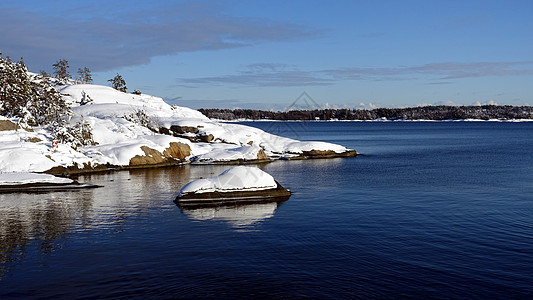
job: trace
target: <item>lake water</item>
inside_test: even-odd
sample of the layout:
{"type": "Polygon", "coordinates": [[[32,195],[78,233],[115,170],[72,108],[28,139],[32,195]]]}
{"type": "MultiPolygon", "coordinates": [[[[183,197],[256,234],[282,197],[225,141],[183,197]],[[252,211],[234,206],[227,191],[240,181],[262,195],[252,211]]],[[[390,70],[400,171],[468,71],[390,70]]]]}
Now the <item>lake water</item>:
{"type": "Polygon", "coordinates": [[[529,298],[533,297],[533,123],[453,122],[251,122],[246,124],[294,138],[340,143],[364,154],[355,158],[323,160],[279,161],[260,166],[293,192],[289,200],[279,205],[266,203],[245,206],[183,210],[173,203],[180,187],[191,180],[221,173],[228,166],[193,166],[116,172],[109,174],[79,176],[78,181],[104,185],[98,189],[69,192],[0,195],[0,298],[166,298],[177,297],[206,298],[264,297],[363,298],[529,298]]]}

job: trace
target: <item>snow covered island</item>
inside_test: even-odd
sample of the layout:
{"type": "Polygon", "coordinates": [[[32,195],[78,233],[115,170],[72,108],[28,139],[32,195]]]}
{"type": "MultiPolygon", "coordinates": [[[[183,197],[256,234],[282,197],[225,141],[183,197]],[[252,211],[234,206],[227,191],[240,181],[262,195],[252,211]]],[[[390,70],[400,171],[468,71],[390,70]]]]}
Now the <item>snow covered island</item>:
{"type": "Polygon", "coordinates": [[[176,203],[181,206],[202,205],[238,202],[253,202],[274,201],[278,202],[287,200],[291,195],[290,191],[282,187],[272,176],[256,167],[241,166],[237,166],[228,169],[219,175],[214,177],[198,179],[191,182],[182,187],[179,194],[176,199],[176,203]]]}
{"type": "Polygon", "coordinates": [[[152,96],[124,93],[110,87],[88,84],[73,84],[56,85],[63,98],[71,106],[72,114],[67,122],[72,126],[86,126],[90,143],[79,145],[59,141],[47,127],[27,126],[19,119],[0,116],[0,172],[45,172],[53,174],[66,174],[113,169],[148,167],[191,163],[195,164],[268,162],[275,159],[320,158],[355,156],[356,152],[339,145],[323,142],[300,141],[271,134],[259,129],[238,124],[217,122],[208,118],[196,110],[167,104],[160,98],[152,96]]]}

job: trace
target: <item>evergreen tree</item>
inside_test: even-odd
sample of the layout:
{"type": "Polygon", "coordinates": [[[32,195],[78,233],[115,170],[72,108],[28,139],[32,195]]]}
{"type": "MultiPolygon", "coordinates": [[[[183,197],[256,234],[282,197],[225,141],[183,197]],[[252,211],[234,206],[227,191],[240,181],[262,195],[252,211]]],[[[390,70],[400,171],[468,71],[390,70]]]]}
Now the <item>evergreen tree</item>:
{"type": "Polygon", "coordinates": [[[69,65],[68,61],[65,59],[59,59],[53,66],[55,77],[57,80],[58,78],[59,83],[65,84],[69,81],[68,80],[72,78],[68,71],[69,65]]]}
{"type": "Polygon", "coordinates": [[[14,118],[18,118],[29,125],[52,126],[60,126],[65,124],[66,120],[71,114],[70,106],[64,101],[60,94],[50,83],[49,77],[41,75],[34,76],[29,73],[22,59],[16,63],[12,62],[9,57],[4,58],[0,56],[0,95],[1,99],[0,108],[0,113],[5,116],[14,118]]]}
{"type": "Polygon", "coordinates": [[[110,82],[111,82],[113,88],[122,92],[126,92],[127,89],[125,80],[123,78],[120,74],[116,73],[118,74],[113,78],[108,80],[110,82]]]}
{"type": "Polygon", "coordinates": [[[52,76],[44,70],[40,70],[40,74],[42,78],[49,78],[52,76]]]}
{"type": "Polygon", "coordinates": [[[78,70],[77,72],[79,76],[77,80],[79,83],[86,84],[91,84],[93,81],[92,75],[90,70],[86,67],[82,68],[78,68],[78,70]]]}

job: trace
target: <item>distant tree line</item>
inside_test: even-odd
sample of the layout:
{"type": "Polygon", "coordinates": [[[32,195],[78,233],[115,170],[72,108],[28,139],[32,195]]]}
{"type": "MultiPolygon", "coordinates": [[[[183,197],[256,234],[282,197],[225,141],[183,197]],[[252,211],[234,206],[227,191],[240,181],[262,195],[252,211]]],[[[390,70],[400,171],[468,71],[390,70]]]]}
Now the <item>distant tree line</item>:
{"type": "Polygon", "coordinates": [[[277,111],[279,112],[247,109],[200,109],[199,111],[210,118],[225,120],[247,119],[256,120],[268,119],[271,120],[330,120],[334,119],[343,120],[373,120],[385,118],[389,120],[450,120],[473,119],[489,120],[490,119],[533,119],[533,106],[510,106],[484,105],[482,106],[432,106],[401,108],[379,108],[370,110],[362,109],[337,109],[303,110],[277,111]]]}

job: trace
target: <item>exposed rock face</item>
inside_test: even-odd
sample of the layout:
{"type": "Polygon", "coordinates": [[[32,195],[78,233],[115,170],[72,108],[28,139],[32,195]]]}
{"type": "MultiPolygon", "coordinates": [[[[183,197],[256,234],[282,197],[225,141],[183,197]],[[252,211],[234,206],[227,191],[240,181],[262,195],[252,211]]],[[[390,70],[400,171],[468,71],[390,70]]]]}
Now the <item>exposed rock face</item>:
{"type": "Polygon", "coordinates": [[[145,146],[141,146],[141,150],[146,154],[144,155],[138,155],[130,159],[129,166],[138,167],[155,165],[172,164],[183,161],[186,157],[190,155],[191,150],[189,145],[181,143],[176,142],[172,142],[169,147],[165,149],[163,153],[155,149],[145,146]]]}
{"type": "Polygon", "coordinates": [[[110,170],[109,167],[111,166],[95,164],[97,165],[91,165],[91,163],[85,163],[81,166],[74,164],[76,165],[66,167],[62,166],[57,166],[50,169],[44,173],[50,174],[64,176],[75,174],[92,173],[101,172],[106,172],[110,170]]]}
{"type": "Polygon", "coordinates": [[[171,128],[161,127],[159,128],[158,132],[162,134],[170,135],[187,139],[193,142],[202,142],[209,143],[214,140],[214,136],[211,134],[206,134],[205,132],[201,132],[200,129],[202,126],[195,127],[193,126],[183,126],[173,125],[169,127],[171,128]]]}
{"type": "Polygon", "coordinates": [[[245,191],[223,192],[191,193],[181,196],[181,195],[176,198],[174,202],[181,207],[203,207],[218,206],[251,203],[281,202],[288,200],[291,195],[290,191],[283,187],[276,181],[277,186],[275,188],[271,189],[256,191],[245,191]]]}
{"type": "Polygon", "coordinates": [[[270,160],[270,159],[263,149],[261,149],[258,151],[257,158],[259,160],[270,160]]]}
{"type": "Polygon", "coordinates": [[[15,123],[12,122],[8,120],[0,120],[0,131],[4,131],[15,130],[19,129],[19,126],[15,123]]]}
{"type": "Polygon", "coordinates": [[[191,150],[189,145],[183,143],[175,142],[171,142],[169,147],[168,148],[164,150],[163,155],[167,158],[172,158],[183,161],[187,157],[191,155],[191,150]]]}
{"type": "Polygon", "coordinates": [[[214,139],[214,136],[211,134],[205,135],[206,134],[202,135],[198,135],[197,137],[200,142],[204,142],[209,143],[214,139]]]}
{"type": "Polygon", "coordinates": [[[151,148],[146,146],[141,146],[142,151],[146,154],[142,156],[138,155],[130,159],[129,166],[133,166],[154,165],[164,163],[165,159],[162,153],[157,150],[151,148]]]}
{"type": "Polygon", "coordinates": [[[26,142],[37,143],[43,141],[40,138],[36,137],[31,137],[25,140],[26,142]]]}
{"type": "Polygon", "coordinates": [[[172,125],[170,128],[170,130],[176,133],[180,134],[189,133],[193,133],[195,134],[199,132],[199,128],[198,127],[188,126],[182,126],[172,125]]]}

